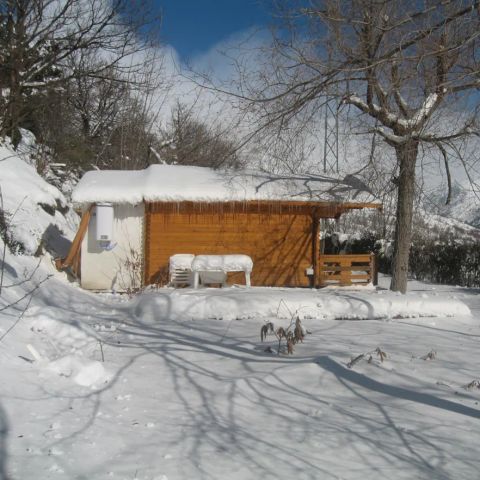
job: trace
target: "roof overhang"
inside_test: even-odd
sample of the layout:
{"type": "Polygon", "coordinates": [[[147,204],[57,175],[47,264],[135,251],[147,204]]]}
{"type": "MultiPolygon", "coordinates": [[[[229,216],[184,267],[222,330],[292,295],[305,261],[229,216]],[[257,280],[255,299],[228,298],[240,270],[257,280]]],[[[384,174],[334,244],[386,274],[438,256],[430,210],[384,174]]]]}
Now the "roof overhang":
{"type": "Polygon", "coordinates": [[[317,218],[338,218],[344,213],[351,210],[367,209],[382,209],[382,204],[378,203],[334,202],[326,202],[304,201],[303,202],[291,201],[250,200],[246,201],[206,202],[180,201],[182,202],[145,202],[147,211],[151,213],[194,213],[198,214],[243,213],[282,214],[294,213],[298,214],[311,215],[317,218]]]}

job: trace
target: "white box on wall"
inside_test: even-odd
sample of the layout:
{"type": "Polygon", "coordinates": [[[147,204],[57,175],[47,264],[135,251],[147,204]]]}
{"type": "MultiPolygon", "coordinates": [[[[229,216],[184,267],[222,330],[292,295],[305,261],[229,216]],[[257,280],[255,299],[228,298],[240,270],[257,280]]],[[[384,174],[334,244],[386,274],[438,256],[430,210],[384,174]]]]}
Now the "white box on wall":
{"type": "Polygon", "coordinates": [[[113,205],[108,203],[100,203],[96,205],[96,240],[100,242],[111,242],[113,239],[113,233],[114,211],[113,205]]]}

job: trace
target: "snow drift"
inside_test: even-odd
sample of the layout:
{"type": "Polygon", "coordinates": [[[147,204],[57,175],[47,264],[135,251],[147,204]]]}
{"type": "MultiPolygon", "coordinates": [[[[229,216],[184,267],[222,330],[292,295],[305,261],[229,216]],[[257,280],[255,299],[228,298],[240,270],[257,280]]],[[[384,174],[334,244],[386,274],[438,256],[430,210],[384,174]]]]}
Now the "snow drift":
{"type": "Polygon", "coordinates": [[[47,182],[39,175],[34,167],[35,161],[33,157],[32,136],[25,133],[24,140],[16,152],[8,141],[0,144],[0,185],[3,201],[2,208],[11,243],[16,250],[31,255],[35,254],[42,243],[52,249],[53,254],[64,255],[69,245],[68,239],[73,238],[78,222],[78,217],[68,204],[63,194],[55,187],[47,182]]]}

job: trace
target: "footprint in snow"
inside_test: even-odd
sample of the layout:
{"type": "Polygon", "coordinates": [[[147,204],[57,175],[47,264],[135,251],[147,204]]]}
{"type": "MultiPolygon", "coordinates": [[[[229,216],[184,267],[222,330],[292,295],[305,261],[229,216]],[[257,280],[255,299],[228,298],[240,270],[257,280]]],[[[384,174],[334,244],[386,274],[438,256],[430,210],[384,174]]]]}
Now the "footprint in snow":
{"type": "Polygon", "coordinates": [[[121,401],[127,400],[127,401],[131,399],[131,394],[127,394],[125,395],[119,395],[115,397],[116,400],[121,401]]]}
{"type": "Polygon", "coordinates": [[[50,467],[49,471],[59,473],[64,473],[64,471],[59,465],[55,464],[54,464],[50,467]]]}
{"type": "Polygon", "coordinates": [[[60,456],[64,454],[64,452],[55,447],[53,447],[48,450],[48,456],[60,456]]]}

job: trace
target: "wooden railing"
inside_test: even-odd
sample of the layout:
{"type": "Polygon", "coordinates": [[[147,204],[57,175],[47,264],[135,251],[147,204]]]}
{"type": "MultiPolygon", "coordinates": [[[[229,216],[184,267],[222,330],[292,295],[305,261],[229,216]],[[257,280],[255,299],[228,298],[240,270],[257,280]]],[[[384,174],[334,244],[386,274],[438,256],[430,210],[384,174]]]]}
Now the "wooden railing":
{"type": "Polygon", "coordinates": [[[345,286],[355,284],[360,284],[377,283],[377,273],[375,263],[375,254],[348,254],[346,255],[321,255],[319,259],[319,280],[320,286],[335,285],[345,286]]]}

